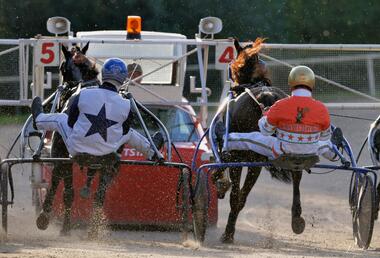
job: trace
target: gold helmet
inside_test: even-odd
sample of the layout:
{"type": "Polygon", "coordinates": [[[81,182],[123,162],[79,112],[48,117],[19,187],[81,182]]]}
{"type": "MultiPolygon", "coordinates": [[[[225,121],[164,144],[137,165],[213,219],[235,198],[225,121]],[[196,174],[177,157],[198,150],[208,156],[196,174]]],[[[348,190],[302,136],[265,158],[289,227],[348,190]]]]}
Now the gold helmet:
{"type": "Polygon", "coordinates": [[[314,73],[309,67],[305,66],[295,66],[297,67],[293,67],[289,74],[288,80],[288,84],[291,88],[292,89],[295,87],[300,85],[308,87],[312,91],[315,85],[315,77],[314,73]]]}

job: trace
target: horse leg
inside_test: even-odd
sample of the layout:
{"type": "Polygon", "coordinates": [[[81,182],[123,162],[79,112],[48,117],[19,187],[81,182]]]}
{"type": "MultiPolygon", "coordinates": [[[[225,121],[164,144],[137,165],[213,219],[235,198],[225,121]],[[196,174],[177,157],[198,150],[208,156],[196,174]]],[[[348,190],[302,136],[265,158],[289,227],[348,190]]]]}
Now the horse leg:
{"type": "Polygon", "coordinates": [[[104,224],[103,207],[107,188],[109,184],[112,180],[113,176],[112,172],[107,170],[108,169],[104,169],[104,171],[101,171],[100,175],[98,188],[95,197],[94,203],[93,212],[91,217],[90,228],[88,235],[89,239],[96,239],[98,236],[99,228],[104,224]]]}
{"type": "Polygon", "coordinates": [[[232,243],[235,231],[235,226],[239,211],[238,210],[239,206],[240,186],[241,172],[242,168],[230,168],[230,177],[232,185],[231,188],[230,199],[230,203],[231,211],[230,211],[225,231],[222,236],[220,240],[224,243],[232,243]]]}
{"type": "Polygon", "coordinates": [[[305,220],[302,218],[301,213],[302,215],[302,210],[300,198],[300,189],[299,191],[300,182],[302,178],[302,171],[293,171],[292,175],[293,183],[293,194],[292,215],[292,228],[293,232],[297,234],[301,234],[304,231],[305,227],[305,220]]]}
{"type": "MultiPolygon", "coordinates": [[[[245,181],[241,190],[238,189],[239,193],[233,197],[232,194],[233,189],[231,191],[230,202],[231,206],[231,210],[225,232],[222,237],[222,242],[227,243],[232,243],[234,237],[235,229],[237,218],[240,212],[244,207],[248,196],[251,190],[257,181],[261,171],[261,168],[249,168],[245,181]]],[[[240,182],[241,172],[236,173],[232,172],[234,174],[239,174],[237,181],[238,182],[237,187],[241,187],[239,186],[240,182]]],[[[231,177],[232,183],[236,180],[231,177]]]]}
{"type": "Polygon", "coordinates": [[[91,185],[96,173],[96,171],[95,169],[91,169],[89,168],[87,172],[87,178],[85,186],[80,190],[80,196],[85,199],[89,198],[91,191],[91,185]]]}
{"type": "MultiPolygon", "coordinates": [[[[52,173],[52,178],[51,185],[49,189],[43,204],[42,211],[39,215],[36,221],[37,227],[42,230],[47,229],[49,223],[50,215],[49,213],[52,211],[52,206],[53,202],[60,180],[65,177],[65,171],[71,171],[71,166],[60,164],[54,166],[52,173]]],[[[64,141],[59,133],[54,133],[52,139],[51,153],[51,157],[55,158],[66,157],[70,157],[66,147],[64,141]]]]}
{"type": "Polygon", "coordinates": [[[241,188],[239,202],[239,212],[244,208],[247,198],[250,192],[257,181],[258,178],[261,172],[261,168],[257,168],[251,167],[253,168],[248,168],[247,176],[246,177],[243,187],[241,188]]]}
{"type": "Polygon", "coordinates": [[[69,165],[64,165],[64,189],[63,195],[64,209],[64,215],[63,226],[61,232],[62,235],[67,235],[69,232],[71,228],[71,216],[72,204],[74,199],[73,180],[73,176],[71,164],[69,165]]]}
{"type": "Polygon", "coordinates": [[[61,178],[62,178],[60,165],[54,167],[52,171],[52,177],[51,184],[50,188],[49,188],[42,206],[42,211],[37,218],[36,223],[38,229],[42,230],[46,230],[49,224],[50,214],[52,210],[52,206],[54,198],[55,195],[61,178]]]}

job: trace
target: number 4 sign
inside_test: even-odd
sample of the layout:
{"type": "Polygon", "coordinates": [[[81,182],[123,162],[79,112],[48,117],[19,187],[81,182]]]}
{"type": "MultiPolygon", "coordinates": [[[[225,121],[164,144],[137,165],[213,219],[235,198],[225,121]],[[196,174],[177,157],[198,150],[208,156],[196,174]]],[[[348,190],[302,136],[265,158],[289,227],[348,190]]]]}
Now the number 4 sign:
{"type": "Polygon", "coordinates": [[[34,55],[35,64],[43,66],[59,66],[59,60],[60,62],[59,53],[59,43],[57,42],[42,41],[38,41],[36,45],[35,44],[34,55]]]}
{"type": "Polygon", "coordinates": [[[215,51],[215,68],[219,70],[223,70],[226,69],[227,65],[235,58],[235,54],[236,52],[234,47],[232,43],[220,43],[216,45],[215,51]]]}

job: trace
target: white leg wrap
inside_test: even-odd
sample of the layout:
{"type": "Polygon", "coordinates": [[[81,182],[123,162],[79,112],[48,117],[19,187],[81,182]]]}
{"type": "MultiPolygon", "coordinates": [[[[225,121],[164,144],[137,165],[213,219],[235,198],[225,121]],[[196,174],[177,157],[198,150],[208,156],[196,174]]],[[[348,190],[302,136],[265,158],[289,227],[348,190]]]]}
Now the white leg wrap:
{"type": "Polygon", "coordinates": [[[129,132],[121,138],[121,141],[119,142],[119,146],[123,145],[125,143],[129,145],[131,147],[142,153],[146,158],[151,159],[154,154],[154,152],[150,145],[150,143],[147,138],[142,135],[138,132],[137,131],[130,128],[129,132]]]}

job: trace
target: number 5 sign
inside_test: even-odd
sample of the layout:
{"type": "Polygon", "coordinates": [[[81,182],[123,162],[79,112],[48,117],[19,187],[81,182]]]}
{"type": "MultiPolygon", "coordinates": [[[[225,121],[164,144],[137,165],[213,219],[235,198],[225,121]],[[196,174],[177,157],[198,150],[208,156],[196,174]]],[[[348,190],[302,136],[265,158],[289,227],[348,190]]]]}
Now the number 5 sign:
{"type": "Polygon", "coordinates": [[[228,64],[235,58],[236,52],[235,47],[234,49],[233,43],[220,43],[216,45],[215,50],[215,69],[221,70],[225,70],[228,64]]]}
{"type": "Polygon", "coordinates": [[[59,66],[59,60],[60,62],[59,53],[59,43],[57,42],[42,41],[38,41],[34,49],[34,56],[35,64],[43,66],[59,66]]]}

